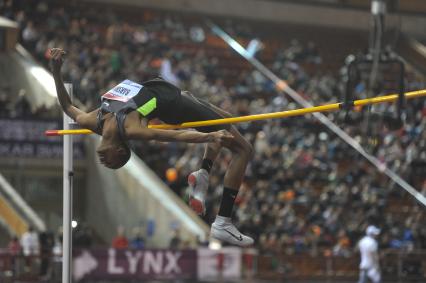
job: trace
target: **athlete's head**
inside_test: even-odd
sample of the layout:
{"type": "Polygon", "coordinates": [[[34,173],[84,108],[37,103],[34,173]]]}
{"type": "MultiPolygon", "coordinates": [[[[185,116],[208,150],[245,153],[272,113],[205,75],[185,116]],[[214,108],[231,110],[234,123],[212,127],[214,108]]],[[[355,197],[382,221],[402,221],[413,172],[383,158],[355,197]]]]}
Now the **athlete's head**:
{"type": "Polygon", "coordinates": [[[126,164],[129,159],[131,155],[130,149],[122,142],[117,143],[101,143],[97,150],[98,155],[101,163],[107,167],[112,169],[116,169],[120,168],[126,164]]]}
{"type": "Polygon", "coordinates": [[[117,126],[117,122],[114,115],[109,113],[103,116],[102,134],[102,138],[101,143],[97,150],[98,155],[101,163],[107,167],[112,169],[116,169],[120,168],[125,165],[130,158],[131,154],[130,150],[127,145],[120,136],[119,131],[117,126]]]}

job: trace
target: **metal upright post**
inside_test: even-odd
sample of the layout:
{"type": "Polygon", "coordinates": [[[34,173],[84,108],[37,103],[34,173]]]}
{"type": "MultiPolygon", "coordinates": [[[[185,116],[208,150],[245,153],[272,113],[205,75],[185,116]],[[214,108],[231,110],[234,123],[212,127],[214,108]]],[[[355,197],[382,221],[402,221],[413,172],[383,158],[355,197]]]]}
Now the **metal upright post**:
{"type": "MultiPolygon", "coordinates": [[[[72,218],[73,196],[72,192],[73,178],[73,149],[72,136],[68,135],[63,138],[63,213],[63,244],[62,248],[63,252],[62,261],[62,283],[71,283],[72,281],[71,275],[72,267],[72,229],[71,224],[72,218]]],[[[71,129],[72,119],[64,113],[63,118],[63,129],[71,129]]],[[[65,87],[72,100],[72,83],[65,83],[65,87]]]]}

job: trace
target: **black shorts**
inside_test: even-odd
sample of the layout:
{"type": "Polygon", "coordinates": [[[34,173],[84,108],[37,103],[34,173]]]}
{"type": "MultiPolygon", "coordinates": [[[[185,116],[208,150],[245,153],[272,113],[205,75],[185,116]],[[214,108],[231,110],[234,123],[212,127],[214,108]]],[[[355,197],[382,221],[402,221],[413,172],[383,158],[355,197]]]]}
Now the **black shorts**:
{"type": "MultiPolygon", "coordinates": [[[[138,106],[142,105],[148,101],[155,97],[157,102],[157,108],[145,117],[148,119],[152,119],[157,118],[168,124],[180,124],[186,122],[220,119],[224,117],[213,108],[210,103],[195,97],[189,92],[185,91],[182,91],[173,85],[163,80],[158,79],[144,84],[144,88],[142,88],[141,94],[138,94],[134,99],[138,106]]],[[[230,125],[214,125],[216,126],[197,127],[196,130],[203,132],[211,132],[230,128],[230,125]]]]}
{"type": "MultiPolygon", "coordinates": [[[[173,124],[180,124],[180,123],[197,121],[212,120],[226,118],[218,112],[211,106],[211,104],[201,99],[194,97],[190,92],[184,91],[181,96],[181,101],[179,107],[179,111],[175,112],[178,114],[173,124]]],[[[217,125],[201,127],[197,127],[196,130],[203,132],[211,132],[225,129],[227,130],[231,129],[229,124],[224,124],[222,125],[217,125]]]]}

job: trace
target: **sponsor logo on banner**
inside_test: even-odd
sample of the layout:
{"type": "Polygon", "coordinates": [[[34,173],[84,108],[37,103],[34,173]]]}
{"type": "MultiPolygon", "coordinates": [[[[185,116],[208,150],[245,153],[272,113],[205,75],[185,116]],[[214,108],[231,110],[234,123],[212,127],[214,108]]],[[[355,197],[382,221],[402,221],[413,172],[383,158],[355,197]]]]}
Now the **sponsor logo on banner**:
{"type": "Polygon", "coordinates": [[[83,251],[75,260],[74,258],[73,267],[73,273],[74,279],[78,281],[82,279],[88,274],[89,274],[94,270],[97,268],[98,264],[97,260],[87,251],[83,251]]]}
{"type": "Polygon", "coordinates": [[[198,266],[197,278],[200,280],[203,279],[215,280],[220,278],[225,279],[239,279],[241,276],[241,261],[242,253],[240,248],[234,247],[227,248],[223,248],[219,250],[214,250],[206,248],[200,248],[197,250],[198,260],[197,262],[198,266]]]}
{"type": "Polygon", "coordinates": [[[74,267],[73,276],[76,281],[85,280],[138,280],[185,279],[196,278],[196,251],[190,250],[182,250],[178,251],[172,250],[120,250],[110,249],[108,250],[86,250],[75,253],[73,259],[74,267]]]}

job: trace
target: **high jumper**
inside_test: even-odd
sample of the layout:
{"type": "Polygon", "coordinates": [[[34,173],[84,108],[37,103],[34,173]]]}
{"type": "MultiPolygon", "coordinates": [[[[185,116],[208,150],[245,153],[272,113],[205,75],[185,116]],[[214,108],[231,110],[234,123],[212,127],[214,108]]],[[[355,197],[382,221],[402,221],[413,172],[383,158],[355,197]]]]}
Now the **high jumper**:
{"type": "Polygon", "coordinates": [[[253,154],[253,149],[251,145],[233,125],[218,125],[195,128],[197,130],[169,130],[148,128],[148,120],[159,119],[168,124],[178,124],[195,121],[219,119],[232,116],[223,110],[207,102],[197,98],[187,91],[182,91],[177,87],[160,78],[141,83],[125,80],[101,96],[101,106],[92,112],[87,113],[73,105],[64,85],[61,72],[65,51],[59,48],[54,48],[50,50],[51,60],[51,67],[60,104],[64,112],[82,127],[90,130],[102,137],[97,153],[102,164],[111,169],[117,169],[126,164],[130,157],[130,150],[128,144],[130,140],[148,141],[153,140],[167,142],[206,143],[201,168],[189,175],[188,182],[191,188],[189,205],[200,215],[205,213],[205,199],[209,183],[209,174],[215,160],[223,147],[228,148],[232,153],[232,158],[224,178],[224,187],[219,212],[211,227],[210,237],[238,246],[249,246],[255,241],[237,230],[230,220],[235,199],[244,177],[246,167],[253,154]]]}

